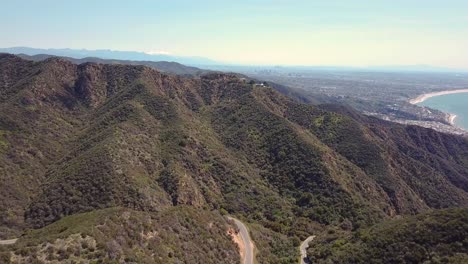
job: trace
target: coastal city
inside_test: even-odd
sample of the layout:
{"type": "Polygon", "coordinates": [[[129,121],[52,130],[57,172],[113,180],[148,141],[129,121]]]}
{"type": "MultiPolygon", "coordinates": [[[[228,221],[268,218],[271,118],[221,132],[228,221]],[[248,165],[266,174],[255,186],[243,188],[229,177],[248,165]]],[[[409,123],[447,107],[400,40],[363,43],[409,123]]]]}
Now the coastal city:
{"type": "MultiPolygon", "coordinates": [[[[458,135],[468,135],[468,131],[465,130],[456,126],[440,122],[434,121],[409,120],[402,119],[396,118],[392,118],[386,115],[375,113],[364,113],[367,115],[376,117],[385,120],[402,124],[407,125],[415,125],[427,128],[430,128],[440,132],[458,135]]],[[[454,115],[448,114],[448,119],[453,119],[454,115]]]]}
{"type": "Polygon", "coordinates": [[[467,73],[436,72],[432,73],[422,72],[377,72],[361,70],[273,67],[267,68],[261,67],[234,68],[251,77],[261,80],[266,80],[274,84],[284,85],[293,90],[296,97],[302,100],[318,104],[338,103],[347,105],[367,115],[393,122],[409,125],[416,125],[427,128],[431,128],[441,132],[459,135],[468,135],[466,130],[455,125],[456,114],[444,112],[440,110],[420,105],[424,100],[437,96],[468,92],[468,77],[467,73]]]}
{"type": "MultiPolygon", "coordinates": [[[[399,120],[397,119],[392,121],[404,124],[411,125],[417,125],[428,128],[431,128],[441,132],[454,134],[461,135],[468,135],[468,131],[462,128],[456,126],[455,121],[458,115],[451,113],[444,113],[449,124],[441,123],[443,122],[429,121],[407,120],[399,120]]],[[[422,103],[428,99],[434,97],[455,94],[464,93],[468,93],[468,89],[456,89],[458,90],[453,90],[436,92],[424,94],[421,95],[416,98],[410,100],[409,103],[416,105],[422,103]]],[[[429,113],[432,113],[429,108],[424,106],[419,106],[429,113]]]]}

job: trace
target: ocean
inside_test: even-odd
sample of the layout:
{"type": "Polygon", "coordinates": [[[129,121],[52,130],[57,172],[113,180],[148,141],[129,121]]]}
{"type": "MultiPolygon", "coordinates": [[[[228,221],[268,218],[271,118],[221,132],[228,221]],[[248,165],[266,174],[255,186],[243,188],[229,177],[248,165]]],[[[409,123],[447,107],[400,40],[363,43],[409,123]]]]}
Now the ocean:
{"type": "Polygon", "coordinates": [[[457,94],[452,94],[437,96],[429,98],[423,102],[422,102],[417,105],[428,107],[457,115],[457,117],[455,120],[455,125],[462,128],[468,130],[468,93],[459,93],[457,94]]]}

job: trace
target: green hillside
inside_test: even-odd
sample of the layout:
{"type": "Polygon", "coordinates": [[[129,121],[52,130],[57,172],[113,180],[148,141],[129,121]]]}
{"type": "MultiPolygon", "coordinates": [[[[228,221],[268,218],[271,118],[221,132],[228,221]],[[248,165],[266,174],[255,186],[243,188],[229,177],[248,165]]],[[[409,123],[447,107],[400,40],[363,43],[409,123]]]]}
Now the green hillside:
{"type": "MultiPolygon", "coordinates": [[[[463,138],[444,134],[418,127],[407,127],[370,118],[337,106],[313,106],[299,103],[267,87],[256,86],[234,75],[216,73],[190,78],[167,75],[145,66],[111,65],[88,63],[77,65],[62,59],[54,58],[34,63],[11,55],[0,55],[0,196],[0,239],[18,237],[28,230],[48,227],[69,216],[117,207],[145,214],[168,212],[174,208],[188,207],[186,214],[211,211],[235,215],[249,225],[258,249],[257,259],[261,263],[294,263],[298,257],[298,242],[326,226],[346,225],[352,230],[368,227],[383,220],[405,215],[412,215],[435,209],[468,206],[468,141],[463,138]]],[[[224,220],[213,218],[220,226],[224,220]]]]}
{"type": "Polygon", "coordinates": [[[232,227],[217,213],[178,206],[161,212],[143,212],[120,208],[111,208],[84,213],[66,217],[44,228],[29,231],[14,245],[0,253],[0,259],[2,263],[36,263],[50,262],[67,263],[161,263],[236,263],[240,261],[237,248],[226,231],[232,227]]]}
{"type": "Polygon", "coordinates": [[[431,212],[396,220],[385,221],[370,228],[360,230],[356,232],[331,232],[319,235],[317,239],[312,242],[309,251],[309,260],[313,263],[468,263],[468,209],[451,209],[431,212]]]}

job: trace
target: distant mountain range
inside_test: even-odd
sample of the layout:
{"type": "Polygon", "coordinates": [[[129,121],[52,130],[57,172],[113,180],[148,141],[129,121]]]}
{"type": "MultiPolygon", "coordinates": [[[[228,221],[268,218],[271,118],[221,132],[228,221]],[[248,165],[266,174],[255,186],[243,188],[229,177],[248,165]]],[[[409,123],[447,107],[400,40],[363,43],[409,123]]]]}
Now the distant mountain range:
{"type": "Polygon", "coordinates": [[[43,49],[27,47],[12,47],[10,48],[0,48],[0,53],[23,54],[32,56],[33,55],[45,54],[57,56],[63,56],[78,59],[89,57],[94,57],[104,59],[124,60],[143,61],[162,61],[175,62],[188,65],[207,65],[218,64],[220,63],[209,59],[201,57],[191,57],[175,56],[163,54],[150,54],[142,52],[132,51],[99,50],[73,49],[43,49]]]}
{"type": "Polygon", "coordinates": [[[43,49],[27,47],[12,47],[8,48],[0,48],[0,53],[23,54],[31,56],[46,54],[63,57],[68,57],[76,59],[91,58],[138,61],[155,62],[165,61],[170,62],[176,62],[181,64],[200,67],[201,66],[206,69],[218,71],[237,72],[243,72],[255,70],[272,70],[285,72],[296,71],[353,71],[386,72],[467,72],[468,70],[427,65],[391,65],[363,67],[341,66],[323,66],[318,65],[302,66],[288,66],[233,64],[225,63],[198,56],[176,56],[164,54],[149,54],[144,52],[132,51],[98,50],[76,49],[43,49]]]}

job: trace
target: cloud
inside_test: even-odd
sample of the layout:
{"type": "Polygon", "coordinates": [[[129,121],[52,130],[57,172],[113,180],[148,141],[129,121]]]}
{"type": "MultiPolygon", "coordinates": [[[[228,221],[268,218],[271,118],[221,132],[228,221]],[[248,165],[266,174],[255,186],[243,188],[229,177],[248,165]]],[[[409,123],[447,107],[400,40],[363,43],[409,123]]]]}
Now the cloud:
{"type": "Polygon", "coordinates": [[[162,50],[151,50],[147,51],[144,51],[144,53],[151,55],[168,55],[172,54],[171,52],[162,50]]]}

